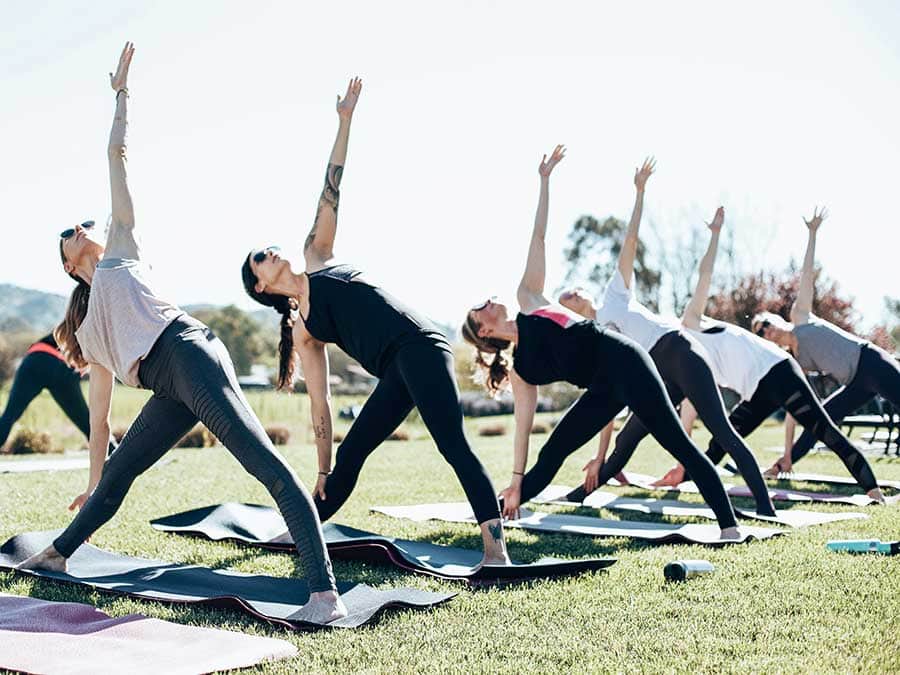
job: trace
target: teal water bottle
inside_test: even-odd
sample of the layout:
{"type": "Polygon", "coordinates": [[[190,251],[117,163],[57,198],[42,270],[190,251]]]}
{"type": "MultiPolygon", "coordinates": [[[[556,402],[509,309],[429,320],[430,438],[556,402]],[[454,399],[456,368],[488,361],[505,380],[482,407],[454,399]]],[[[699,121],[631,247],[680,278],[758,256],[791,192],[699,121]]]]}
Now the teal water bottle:
{"type": "Polygon", "coordinates": [[[667,581],[684,581],[688,579],[703,575],[708,574],[714,571],[714,566],[706,560],[676,560],[667,564],[664,569],[664,576],[667,581]]]}
{"type": "Polygon", "coordinates": [[[867,540],[834,540],[828,541],[826,545],[829,550],[856,553],[877,553],[885,555],[895,555],[900,553],[900,541],[893,541],[883,542],[878,539],[871,539],[867,540]]]}

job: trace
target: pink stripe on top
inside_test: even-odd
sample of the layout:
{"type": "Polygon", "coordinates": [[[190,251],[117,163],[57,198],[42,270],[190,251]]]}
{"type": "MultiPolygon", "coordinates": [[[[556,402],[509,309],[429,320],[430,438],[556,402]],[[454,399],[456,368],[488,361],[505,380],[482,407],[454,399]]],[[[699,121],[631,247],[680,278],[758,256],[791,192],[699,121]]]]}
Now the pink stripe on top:
{"type": "Polygon", "coordinates": [[[534,311],[530,315],[543,317],[553,321],[562,327],[566,328],[573,323],[572,317],[563,312],[557,311],[549,307],[545,307],[534,311]]]}

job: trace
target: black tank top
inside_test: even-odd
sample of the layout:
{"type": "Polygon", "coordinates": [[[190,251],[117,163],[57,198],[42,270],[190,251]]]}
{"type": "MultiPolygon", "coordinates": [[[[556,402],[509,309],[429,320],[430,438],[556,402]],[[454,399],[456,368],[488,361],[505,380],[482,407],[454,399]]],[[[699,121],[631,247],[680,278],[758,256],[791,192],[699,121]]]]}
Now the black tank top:
{"type": "Polygon", "coordinates": [[[398,349],[405,344],[418,340],[425,340],[452,352],[447,339],[432,322],[417,313],[380,288],[360,279],[361,272],[348,265],[335,265],[309,274],[309,315],[303,319],[307,330],[314,338],[322,342],[335,344],[376,377],[381,377],[398,349]]]}
{"type": "Polygon", "coordinates": [[[516,371],[525,381],[533,385],[542,385],[560,381],[566,381],[579,387],[587,388],[601,367],[601,334],[603,330],[592,321],[586,320],[575,323],[566,328],[563,324],[543,314],[526,315],[519,312],[516,318],[518,333],[518,342],[513,354],[513,364],[516,371]]]}

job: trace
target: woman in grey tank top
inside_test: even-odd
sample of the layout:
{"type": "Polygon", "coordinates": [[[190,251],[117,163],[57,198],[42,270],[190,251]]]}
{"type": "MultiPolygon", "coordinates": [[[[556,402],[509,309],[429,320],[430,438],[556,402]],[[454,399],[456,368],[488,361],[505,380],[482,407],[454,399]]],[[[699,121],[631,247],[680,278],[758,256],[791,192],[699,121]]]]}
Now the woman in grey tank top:
{"type": "Polygon", "coordinates": [[[91,237],[89,228],[78,226],[61,233],[60,252],[65,271],[77,282],[65,319],[55,334],[69,361],[80,367],[90,363],[90,468],[88,488],[68,507],[81,509],[73,521],[45,550],[25,560],[19,567],[63,571],[75,550],[116,513],[134,480],[168,451],[199,420],[209,428],[249,473],[265,485],[277,504],[296,543],[311,598],[294,618],[325,624],[348,614],[337,591],[321,527],[312,500],[292,469],[275,450],[239,388],[228,350],[207,327],[153,293],[133,232],[135,220],[125,170],[125,138],[127,103],[127,76],[134,48],[127,42],[110,82],[116,94],[116,109],[109,146],[112,216],[105,244],[91,237]],[[150,389],[154,392],[116,450],[105,463],[114,375],[127,384],[150,389]]]}
{"type": "MultiPolygon", "coordinates": [[[[824,409],[836,424],[877,395],[889,401],[900,411],[900,365],[890,354],[875,345],[815,316],[812,312],[815,252],[817,232],[827,213],[823,208],[821,212],[815,210],[812,218],[806,222],[808,230],[808,243],[803,264],[797,298],[791,309],[789,322],[777,315],[767,312],[756,315],[752,323],[753,332],[790,350],[805,371],[829,374],[842,386],[824,401],[824,409]]],[[[791,448],[793,437],[792,420],[790,420],[784,456],[775,463],[768,473],[790,472],[794,462],[803,457],[815,443],[815,434],[807,428],[791,448]]]]}

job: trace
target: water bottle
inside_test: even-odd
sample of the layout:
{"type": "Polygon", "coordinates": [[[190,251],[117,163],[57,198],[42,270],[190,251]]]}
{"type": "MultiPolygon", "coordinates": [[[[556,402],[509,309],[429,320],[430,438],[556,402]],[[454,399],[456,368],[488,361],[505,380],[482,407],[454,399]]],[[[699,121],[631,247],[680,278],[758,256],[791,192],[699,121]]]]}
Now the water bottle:
{"type": "Polygon", "coordinates": [[[664,576],[667,581],[682,581],[710,573],[714,571],[714,566],[706,560],[676,560],[665,565],[664,572],[664,576]]]}

